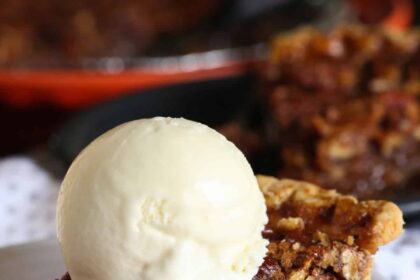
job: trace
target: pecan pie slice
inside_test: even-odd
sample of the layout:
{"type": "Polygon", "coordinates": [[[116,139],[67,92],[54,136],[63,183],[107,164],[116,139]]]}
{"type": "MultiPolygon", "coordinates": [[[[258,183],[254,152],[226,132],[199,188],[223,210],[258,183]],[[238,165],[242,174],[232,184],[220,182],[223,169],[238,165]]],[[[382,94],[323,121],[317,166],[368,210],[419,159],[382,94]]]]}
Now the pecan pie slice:
{"type": "Polygon", "coordinates": [[[308,280],[323,279],[327,280],[334,279],[359,280],[370,279],[372,264],[372,255],[377,251],[378,247],[391,241],[401,234],[403,222],[401,212],[395,204],[385,201],[359,201],[351,196],[340,195],[335,190],[326,190],[309,183],[285,179],[281,180],[272,177],[258,176],[259,185],[264,194],[268,210],[269,222],[263,235],[270,240],[269,253],[254,280],[273,279],[303,279],[308,280]]]}

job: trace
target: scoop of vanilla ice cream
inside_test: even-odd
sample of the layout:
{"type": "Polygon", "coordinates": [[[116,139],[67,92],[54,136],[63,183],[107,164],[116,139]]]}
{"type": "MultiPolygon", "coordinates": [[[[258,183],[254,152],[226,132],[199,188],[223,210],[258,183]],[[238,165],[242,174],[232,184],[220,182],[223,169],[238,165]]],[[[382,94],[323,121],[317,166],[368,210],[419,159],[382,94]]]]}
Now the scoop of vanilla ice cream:
{"type": "Polygon", "coordinates": [[[57,215],[59,241],[66,266],[73,280],[195,280],[199,279],[218,280],[250,280],[256,273],[266,253],[267,241],[260,235],[267,220],[265,203],[250,166],[242,153],[219,133],[205,125],[183,119],[157,117],[129,122],[107,132],[91,143],[74,161],[64,179],[59,196],[57,215]]]}

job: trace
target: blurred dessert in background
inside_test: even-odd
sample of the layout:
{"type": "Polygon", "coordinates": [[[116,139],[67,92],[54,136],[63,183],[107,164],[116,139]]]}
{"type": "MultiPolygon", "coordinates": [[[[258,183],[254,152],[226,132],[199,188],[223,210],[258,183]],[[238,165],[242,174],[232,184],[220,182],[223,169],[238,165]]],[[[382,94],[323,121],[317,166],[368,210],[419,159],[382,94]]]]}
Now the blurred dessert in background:
{"type": "Polygon", "coordinates": [[[247,46],[264,43],[274,34],[304,24],[331,26],[347,18],[351,12],[345,1],[339,0],[320,1],[292,0],[261,0],[257,2],[250,0],[204,0],[196,2],[168,0],[157,1],[149,0],[125,0],[117,2],[103,1],[74,1],[70,4],[55,0],[44,0],[33,3],[21,0],[17,0],[12,3],[2,0],[0,4],[0,68],[14,70],[19,69],[29,70],[51,69],[72,70],[104,68],[103,61],[96,61],[110,57],[123,59],[130,67],[144,67],[149,65],[138,64],[135,59],[141,57],[157,57],[174,56],[196,52],[247,46]]]}
{"type": "Polygon", "coordinates": [[[402,188],[408,188],[413,177],[420,173],[420,110],[419,106],[420,82],[420,32],[416,30],[401,32],[366,26],[350,25],[337,28],[326,34],[310,28],[304,28],[276,38],[272,43],[266,68],[264,70],[264,99],[269,112],[269,129],[275,137],[271,139],[278,148],[278,155],[280,163],[278,175],[306,180],[347,193],[356,194],[359,198],[384,197],[400,192],[402,188]]]}
{"type": "Polygon", "coordinates": [[[0,1],[0,67],[15,66],[30,66],[41,62],[48,66],[62,66],[63,59],[76,60],[89,57],[124,56],[124,57],[138,55],[153,43],[157,36],[164,34],[179,33],[205,20],[215,12],[219,6],[221,0],[206,0],[196,2],[190,6],[190,1],[180,0],[176,1],[172,0],[156,1],[146,0],[136,1],[128,0],[115,2],[105,1],[76,1],[66,2],[54,0],[31,1],[17,0],[15,1],[0,1]]]}

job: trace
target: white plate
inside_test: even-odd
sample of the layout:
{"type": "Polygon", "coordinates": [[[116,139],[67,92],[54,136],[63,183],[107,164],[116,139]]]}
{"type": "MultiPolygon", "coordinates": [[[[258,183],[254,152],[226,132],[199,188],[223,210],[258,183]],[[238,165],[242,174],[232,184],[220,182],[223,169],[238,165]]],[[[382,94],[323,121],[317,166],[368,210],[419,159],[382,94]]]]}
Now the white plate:
{"type": "MultiPolygon", "coordinates": [[[[41,241],[0,249],[0,280],[53,280],[63,275],[66,270],[63,265],[57,242],[56,240],[49,240],[45,241],[41,241]]],[[[385,280],[374,273],[372,280],[385,280]]]]}
{"type": "Polygon", "coordinates": [[[53,280],[63,275],[66,270],[65,269],[61,257],[57,241],[53,240],[46,241],[41,241],[0,249],[0,280],[53,280]]]}

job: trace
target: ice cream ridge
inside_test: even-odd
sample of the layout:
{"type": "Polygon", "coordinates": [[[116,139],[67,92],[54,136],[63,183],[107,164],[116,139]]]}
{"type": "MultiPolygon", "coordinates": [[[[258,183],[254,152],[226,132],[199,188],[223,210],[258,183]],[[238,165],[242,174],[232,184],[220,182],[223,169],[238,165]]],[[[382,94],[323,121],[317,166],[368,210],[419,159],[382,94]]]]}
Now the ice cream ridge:
{"type": "Polygon", "coordinates": [[[257,272],[265,257],[268,243],[261,234],[268,220],[263,196],[249,164],[242,153],[222,135],[205,125],[180,118],[169,118],[157,117],[125,123],[103,134],[84,149],[71,165],[62,184],[57,208],[58,237],[64,261],[72,280],[195,280],[199,279],[218,280],[250,280],[257,272]]]}

